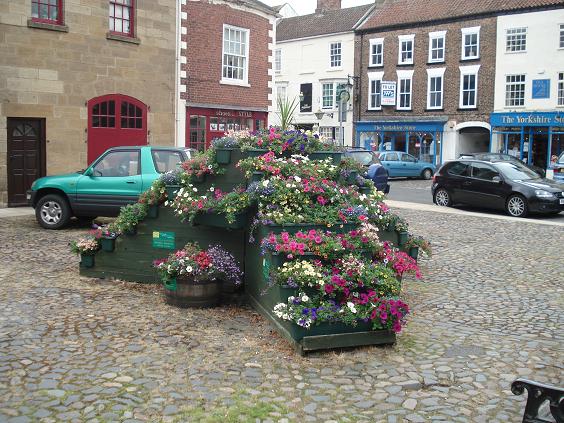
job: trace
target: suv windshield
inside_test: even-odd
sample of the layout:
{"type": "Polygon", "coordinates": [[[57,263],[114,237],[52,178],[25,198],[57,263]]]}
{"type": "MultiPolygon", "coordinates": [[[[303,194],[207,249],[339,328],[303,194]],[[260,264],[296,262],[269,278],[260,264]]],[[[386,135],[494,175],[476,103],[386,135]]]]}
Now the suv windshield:
{"type": "Polygon", "coordinates": [[[348,155],[357,161],[364,166],[368,166],[377,160],[374,160],[374,156],[371,152],[365,151],[356,151],[354,152],[349,152],[348,155]]]}
{"type": "Polygon", "coordinates": [[[520,163],[516,162],[496,162],[495,167],[507,178],[513,180],[520,180],[539,179],[540,177],[537,173],[520,163]]]}

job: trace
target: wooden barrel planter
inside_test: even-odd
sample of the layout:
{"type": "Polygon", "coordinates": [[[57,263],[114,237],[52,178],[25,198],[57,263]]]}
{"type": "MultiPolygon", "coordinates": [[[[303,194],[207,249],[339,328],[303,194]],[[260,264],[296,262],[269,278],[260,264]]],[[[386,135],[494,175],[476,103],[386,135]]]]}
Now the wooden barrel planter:
{"type": "Polygon", "coordinates": [[[165,290],[165,302],[170,305],[182,308],[204,308],[217,306],[219,302],[221,290],[221,282],[217,280],[209,281],[195,281],[192,277],[183,275],[165,282],[164,286],[165,290]]]}

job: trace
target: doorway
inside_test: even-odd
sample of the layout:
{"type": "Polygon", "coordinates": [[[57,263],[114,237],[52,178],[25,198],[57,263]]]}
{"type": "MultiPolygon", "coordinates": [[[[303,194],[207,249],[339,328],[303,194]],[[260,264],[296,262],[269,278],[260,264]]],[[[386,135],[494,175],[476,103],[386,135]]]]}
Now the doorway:
{"type": "Polygon", "coordinates": [[[528,161],[528,163],[541,168],[545,169],[547,168],[548,146],[548,128],[530,128],[531,152],[528,161]]]}
{"type": "Polygon", "coordinates": [[[32,184],[35,179],[45,176],[45,119],[33,118],[8,118],[7,123],[7,162],[8,184],[8,206],[27,206],[26,191],[30,189],[32,184]]]}

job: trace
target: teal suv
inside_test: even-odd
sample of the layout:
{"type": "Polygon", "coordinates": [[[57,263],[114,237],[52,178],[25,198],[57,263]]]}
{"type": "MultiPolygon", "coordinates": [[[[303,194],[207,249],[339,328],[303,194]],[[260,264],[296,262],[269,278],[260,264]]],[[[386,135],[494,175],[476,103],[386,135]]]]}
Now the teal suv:
{"type": "Polygon", "coordinates": [[[138,147],[118,147],[107,150],[85,170],[67,174],[42,177],[33,182],[31,189],[27,194],[28,201],[35,210],[36,219],[41,226],[48,229],[58,229],[64,227],[73,216],[86,220],[101,216],[117,216],[121,207],[137,201],[139,195],[150,187],[153,181],[163,173],[176,168],[178,164],[190,158],[195,153],[192,149],[169,147],[142,146],[138,147]]]}

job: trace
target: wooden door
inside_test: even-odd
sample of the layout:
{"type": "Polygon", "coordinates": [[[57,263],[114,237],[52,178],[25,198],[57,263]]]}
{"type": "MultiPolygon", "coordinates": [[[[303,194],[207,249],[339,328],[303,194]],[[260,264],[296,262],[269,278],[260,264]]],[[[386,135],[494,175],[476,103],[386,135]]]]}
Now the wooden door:
{"type": "Polygon", "coordinates": [[[26,191],[30,189],[32,182],[36,179],[45,175],[45,120],[35,118],[8,118],[7,125],[7,139],[8,143],[7,148],[8,192],[8,206],[18,206],[27,205],[26,195],[26,191]]]}

